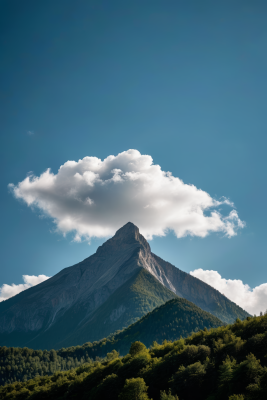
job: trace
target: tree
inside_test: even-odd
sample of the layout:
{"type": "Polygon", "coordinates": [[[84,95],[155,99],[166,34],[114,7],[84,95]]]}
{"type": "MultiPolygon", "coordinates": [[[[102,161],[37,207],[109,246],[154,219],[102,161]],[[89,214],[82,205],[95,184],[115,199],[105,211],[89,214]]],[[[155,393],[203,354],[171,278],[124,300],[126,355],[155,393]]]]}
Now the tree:
{"type": "Polygon", "coordinates": [[[114,360],[115,359],[119,357],[119,352],[115,351],[117,350],[113,350],[109,353],[107,353],[107,357],[108,361],[114,360]]]}
{"type": "Polygon", "coordinates": [[[160,400],[179,400],[178,396],[177,395],[173,396],[171,393],[171,392],[170,388],[168,394],[164,391],[161,391],[160,394],[160,400]]]}
{"type": "Polygon", "coordinates": [[[120,400],[149,400],[147,393],[147,391],[148,385],[147,387],[143,378],[133,378],[131,379],[126,379],[125,384],[118,398],[120,400]]]}
{"type": "Polygon", "coordinates": [[[232,395],[229,397],[229,400],[244,400],[244,396],[243,395],[239,395],[236,394],[232,395]]]}
{"type": "Polygon", "coordinates": [[[133,356],[137,355],[137,354],[142,352],[146,350],[147,350],[146,346],[142,343],[139,341],[135,341],[137,342],[133,342],[131,345],[129,352],[130,355],[133,356]]]}
{"type": "Polygon", "coordinates": [[[233,375],[236,365],[236,361],[235,359],[231,359],[228,354],[226,358],[223,362],[221,366],[219,366],[219,393],[226,396],[226,395],[231,393],[232,381],[233,375]]]}

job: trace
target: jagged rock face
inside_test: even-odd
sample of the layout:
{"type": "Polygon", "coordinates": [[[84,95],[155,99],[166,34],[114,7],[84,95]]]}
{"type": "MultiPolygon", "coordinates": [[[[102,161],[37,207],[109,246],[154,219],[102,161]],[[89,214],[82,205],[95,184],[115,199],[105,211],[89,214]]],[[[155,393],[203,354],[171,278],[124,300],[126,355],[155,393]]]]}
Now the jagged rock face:
{"type": "MultiPolygon", "coordinates": [[[[21,332],[34,334],[41,331],[47,331],[60,321],[64,321],[64,329],[73,329],[68,320],[70,314],[74,316],[73,324],[79,324],[86,320],[90,319],[90,315],[98,308],[141,267],[145,269],[151,274],[163,285],[177,295],[193,302],[203,309],[212,313],[226,322],[230,322],[238,317],[245,318],[248,314],[235,305],[217,291],[198,279],[182,271],[153,254],[148,243],[140,233],[138,228],[133,223],[128,223],[116,232],[115,236],[99,247],[96,253],[83,261],[71,267],[66,268],[53,277],[42,283],[21,293],[14,297],[0,304],[0,333],[7,334],[14,332],[21,332]]],[[[121,311],[114,311],[111,315],[111,319],[116,318],[121,311]]],[[[124,310],[122,304],[120,310],[124,310]]]]}

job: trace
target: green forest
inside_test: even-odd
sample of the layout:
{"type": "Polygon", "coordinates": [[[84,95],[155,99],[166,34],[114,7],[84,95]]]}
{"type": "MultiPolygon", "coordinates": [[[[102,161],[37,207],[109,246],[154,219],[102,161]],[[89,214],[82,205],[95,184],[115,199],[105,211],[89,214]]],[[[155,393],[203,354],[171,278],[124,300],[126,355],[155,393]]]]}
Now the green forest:
{"type": "Polygon", "coordinates": [[[180,337],[187,337],[193,332],[201,329],[221,326],[222,322],[214,316],[204,311],[185,299],[176,298],[153,310],[138,321],[127,328],[100,341],[92,343],[88,342],[81,346],[70,347],[65,349],[45,351],[47,350],[34,350],[26,348],[0,347],[0,384],[11,383],[18,381],[24,381],[38,376],[51,375],[57,371],[66,371],[92,361],[100,358],[105,358],[107,353],[115,349],[122,355],[128,354],[132,342],[137,341],[141,341],[148,347],[152,345],[153,341],[161,343],[165,340],[174,340],[180,337]]]}
{"type": "MultiPolygon", "coordinates": [[[[114,350],[106,355],[105,359],[92,361],[65,372],[56,372],[51,376],[38,376],[25,382],[17,382],[0,387],[0,399],[83,399],[98,400],[102,399],[119,400],[149,399],[158,400],[262,400],[267,398],[267,316],[260,317],[249,317],[242,322],[238,319],[234,324],[216,328],[204,329],[194,333],[185,339],[181,338],[172,342],[166,340],[161,344],[154,342],[149,349],[140,340],[132,343],[128,354],[122,357],[114,350]]],[[[50,356],[57,353],[47,352],[50,356]]]]}

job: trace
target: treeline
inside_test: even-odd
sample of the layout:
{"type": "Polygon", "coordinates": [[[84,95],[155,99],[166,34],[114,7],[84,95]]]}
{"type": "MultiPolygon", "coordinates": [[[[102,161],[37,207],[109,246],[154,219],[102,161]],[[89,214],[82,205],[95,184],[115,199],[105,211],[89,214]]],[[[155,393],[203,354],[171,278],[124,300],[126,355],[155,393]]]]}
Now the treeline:
{"type": "Polygon", "coordinates": [[[7,383],[12,383],[17,381],[22,382],[33,378],[37,376],[52,375],[57,371],[66,371],[77,367],[83,364],[106,357],[106,355],[114,349],[122,355],[128,354],[132,342],[137,341],[141,341],[148,347],[152,345],[153,341],[161,343],[165,340],[175,340],[181,336],[186,338],[193,332],[206,328],[217,327],[222,325],[221,321],[212,315],[202,310],[190,302],[184,299],[177,298],[172,300],[157,308],[129,327],[97,342],[92,343],[88,342],[81,346],[75,346],[64,349],[47,351],[16,348],[8,348],[4,347],[0,348],[0,385],[7,383]]]}
{"type": "Polygon", "coordinates": [[[86,364],[68,372],[58,372],[49,377],[37,377],[26,382],[18,382],[0,387],[0,400],[54,399],[127,400],[160,400],[169,400],[173,399],[188,400],[262,400],[267,398],[267,316],[260,317],[249,317],[244,321],[237,320],[235,324],[217,328],[205,329],[193,334],[185,339],[180,339],[173,342],[164,341],[162,346],[154,342],[150,349],[140,342],[134,342],[131,346],[129,354],[121,358],[116,351],[108,354],[105,360],[86,364]]]}
{"type": "Polygon", "coordinates": [[[51,375],[58,371],[66,371],[78,367],[83,364],[93,362],[85,350],[78,360],[77,357],[62,357],[54,350],[49,351],[45,350],[33,350],[26,348],[14,348],[0,347],[0,385],[4,385],[6,383],[10,383],[18,381],[24,382],[37,376],[42,376],[51,375]]]}

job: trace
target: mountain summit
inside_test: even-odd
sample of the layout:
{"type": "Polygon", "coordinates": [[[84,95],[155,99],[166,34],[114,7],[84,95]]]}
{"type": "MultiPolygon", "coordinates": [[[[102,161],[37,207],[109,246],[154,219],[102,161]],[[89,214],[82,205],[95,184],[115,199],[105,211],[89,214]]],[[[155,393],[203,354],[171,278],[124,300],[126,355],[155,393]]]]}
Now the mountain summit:
{"type": "Polygon", "coordinates": [[[148,312],[169,300],[178,296],[188,300],[227,323],[234,321],[237,317],[244,319],[248,314],[212,287],[166,262],[151,252],[150,246],[134,224],[129,222],[118,230],[114,236],[97,249],[96,253],[75,265],[64,269],[51,278],[5,301],[0,304],[0,345],[13,346],[26,346],[34,348],[57,348],[80,344],[84,342],[97,340],[129,325],[148,312]]]}
{"type": "Polygon", "coordinates": [[[144,237],[139,233],[139,228],[129,221],[128,223],[118,230],[112,238],[108,240],[101,246],[97,250],[96,255],[101,255],[105,256],[113,254],[117,252],[126,251],[131,251],[132,248],[139,248],[146,252],[151,252],[150,247],[148,243],[144,237]]]}

